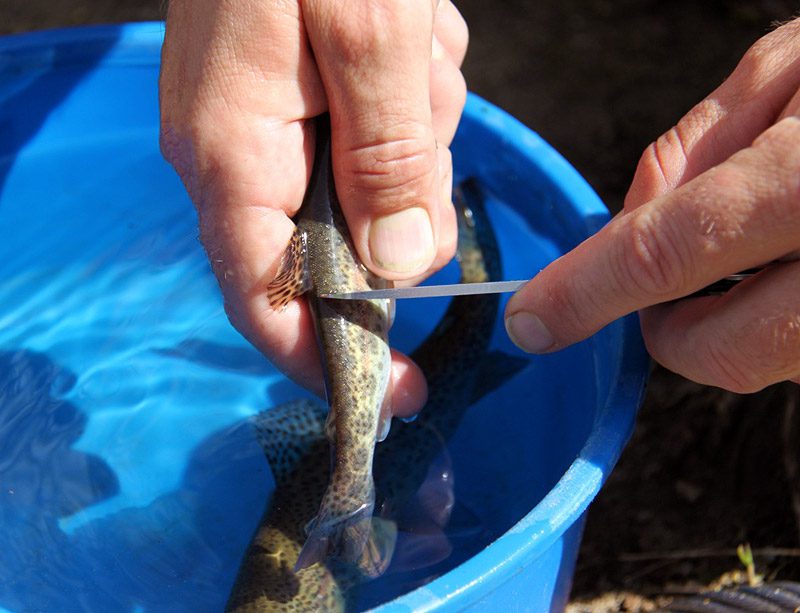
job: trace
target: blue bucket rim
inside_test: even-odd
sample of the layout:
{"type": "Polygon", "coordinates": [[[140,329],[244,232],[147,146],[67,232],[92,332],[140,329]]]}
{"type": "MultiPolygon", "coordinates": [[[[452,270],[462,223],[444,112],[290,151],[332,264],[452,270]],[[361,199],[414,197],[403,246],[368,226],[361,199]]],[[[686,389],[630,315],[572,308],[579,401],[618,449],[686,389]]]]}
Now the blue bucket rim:
{"type": "MultiPolygon", "coordinates": [[[[632,430],[636,413],[643,395],[649,363],[641,338],[637,316],[631,315],[613,324],[621,327],[616,384],[599,411],[588,439],[574,461],[549,493],[527,514],[505,533],[482,551],[430,583],[378,607],[379,611],[406,610],[427,611],[446,603],[451,607],[462,608],[474,603],[503,584],[531,561],[543,555],[581,516],[594,498],[616,462],[632,430]]],[[[163,22],[147,21],[118,24],[79,26],[13,34],[0,37],[0,76],[10,68],[18,74],[20,56],[25,57],[24,69],[45,69],[90,60],[97,66],[122,65],[159,65],[165,26],[163,22]],[[58,49],[59,54],[46,53],[58,49]]],[[[581,175],[556,151],[534,132],[510,115],[470,92],[464,112],[465,116],[491,123],[494,130],[501,129],[506,137],[505,146],[536,167],[561,190],[576,216],[608,219],[607,209],[581,175]]]]}

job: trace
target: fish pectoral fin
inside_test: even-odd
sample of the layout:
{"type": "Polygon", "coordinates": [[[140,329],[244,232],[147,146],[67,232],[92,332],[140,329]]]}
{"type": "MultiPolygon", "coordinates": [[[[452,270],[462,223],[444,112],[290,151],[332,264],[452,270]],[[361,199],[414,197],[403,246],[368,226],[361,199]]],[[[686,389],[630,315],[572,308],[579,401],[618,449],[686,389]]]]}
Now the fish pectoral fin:
{"type": "Polygon", "coordinates": [[[308,268],[306,238],[305,233],[296,228],[288,245],[283,254],[277,275],[267,286],[267,294],[271,307],[276,310],[283,309],[288,303],[311,288],[311,278],[308,268]]]}

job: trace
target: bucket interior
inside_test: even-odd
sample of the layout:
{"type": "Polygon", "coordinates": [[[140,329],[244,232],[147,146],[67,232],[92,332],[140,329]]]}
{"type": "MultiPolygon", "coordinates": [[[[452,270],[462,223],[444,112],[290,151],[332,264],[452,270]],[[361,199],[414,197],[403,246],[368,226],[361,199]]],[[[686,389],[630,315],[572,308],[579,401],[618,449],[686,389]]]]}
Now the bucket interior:
{"type": "MultiPolygon", "coordinates": [[[[0,606],[9,610],[221,610],[234,581],[240,559],[274,487],[270,469],[248,419],[258,412],[309,394],[286,379],[230,326],[197,234],[195,213],[179,179],[158,153],[156,85],[160,23],[40,34],[6,41],[0,69],[0,225],[6,235],[0,277],[0,578],[0,606]]],[[[437,578],[482,552],[527,515],[558,483],[578,457],[620,387],[620,372],[637,378],[619,410],[625,411],[602,462],[612,465],[631,426],[645,367],[622,368],[631,325],[613,325],[591,340],[550,356],[529,357],[512,346],[502,327],[502,304],[491,333],[491,351],[525,361],[520,368],[474,402],[432,469],[452,474],[454,502],[449,524],[443,528],[451,550],[443,559],[395,570],[361,592],[359,609],[377,605],[437,578]]],[[[488,104],[472,97],[453,150],[458,180],[477,179],[500,243],[504,279],[527,279],[606,220],[604,209],[571,169],[532,133],[509,134],[488,104]],[[508,144],[527,138],[539,165],[523,159],[508,144]]],[[[399,302],[391,342],[403,351],[410,352],[432,331],[447,307],[447,299],[399,302]]],[[[454,262],[431,279],[432,283],[456,282],[459,270],[454,262]]],[[[589,499],[563,513],[579,516],[589,499]]]]}

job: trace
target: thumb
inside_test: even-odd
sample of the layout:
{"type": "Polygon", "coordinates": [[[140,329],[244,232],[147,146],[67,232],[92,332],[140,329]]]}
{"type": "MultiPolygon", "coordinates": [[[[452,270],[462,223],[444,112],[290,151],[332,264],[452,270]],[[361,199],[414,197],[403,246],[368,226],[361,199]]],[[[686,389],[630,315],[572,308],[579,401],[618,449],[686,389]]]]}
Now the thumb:
{"type": "Polygon", "coordinates": [[[432,0],[412,0],[400,3],[387,0],[368,2],[336,3],[317,0],[304,3],[304,18],[329,101],[332,129],[332,150],[337,192],[357,250],[365,265],[381,277],[396,280],[408,279],[422,274],[432,266],[437,256],[442,208],[450,206],[449,191],[442,187],[448,177],[449,154],[445,148],[438,150],[433,128],[430,95],[430,71],[434,8],[432,0]]]}

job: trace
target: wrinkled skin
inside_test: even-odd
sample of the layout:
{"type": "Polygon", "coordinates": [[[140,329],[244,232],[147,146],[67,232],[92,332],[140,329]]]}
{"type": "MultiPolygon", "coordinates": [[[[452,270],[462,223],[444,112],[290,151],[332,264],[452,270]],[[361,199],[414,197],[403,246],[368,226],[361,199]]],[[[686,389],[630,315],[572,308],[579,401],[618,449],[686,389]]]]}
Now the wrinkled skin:
{"type": "MultiPolygon", "coordinates": [[[[282,252],[294,230],[293,218],[300,207],[312,167],[315,138],[312,119],[326,111],[331,113],[336,182],[340,189],[342,208],[361,260],[379,277],[412,283],[447,263],[455,252],[456,224],[451,200],[452,170],[449,148],[467,94],[460,68],[467,46],[467,29],[450,0],[356,0],[340,4],[316,0],[171,0],[168,7],[160,83],[161,149],[183,180],[200,216],[201,239],[223,292],[228,315],[239,331],[291,378],[322,396],[323,378],[309,308],[300,301],[279,312],[270,307],[263,290],[277,273],[282,252]]],[[[424,405],[426,388],[421,372],[407,357],[394,352],[392,371],[395,415],[409,415],[424,405]]]]}
{"type": "MultiPolygon", "coordinates": [[[[294,567],[305,539],[304,525],[316,512],[327,485],[329,450],[325,435],[326,408],[308,401],[300,401],[263,412],[253,420],[276,481],[276,491],[246,554],[228,604],[231,611],[340,611],[346,608],[351,588],[364,579],[354,567],[332,560],[295,572],[294,567]]],[[[424,367],[432,391],[426,407],[415,422],[395,422],[387,439],[377,446],[375,464],[378,497],[384,505],[397,508],[409,501],[422,484],[431,461],[441,450],[441,441],[450,437],[472,401],[515,372],[522,364],[516,363],[489,382],[479,374],[487,361],[497,363],[495,356],[488,360],[488,345],[497,314],[499,299],[497,295],[455,297],[438,326],[412,355],[424,367]],[[482,379],[485,385],[476,388],[476,382],[482,379]]],[[[475,217],[461,216],[459,246],[462,281],[467,282],[498,280],[501,268],[495,239],[478,201],[471,199],[475,217]]]]}
{"type": "Polygon", "coordinates": [[[787,380],[800,382],[800,112],[800,19],[796,19],[759,40],[746,54],[730,77],[644,152],[625,201],[624,211],[594,236],[546,268],[512,298],[506,309],[506,328],[519,347],[534,352],[553,351],[579,341],[620,316],[640,309],[645,341],[652,356],[664,366],[695,381],[742,393],[756,391],[770,384],[787,380]],[[729,274],[765,264],[768,268],[722,296],[681,299],[729,274]]]}

